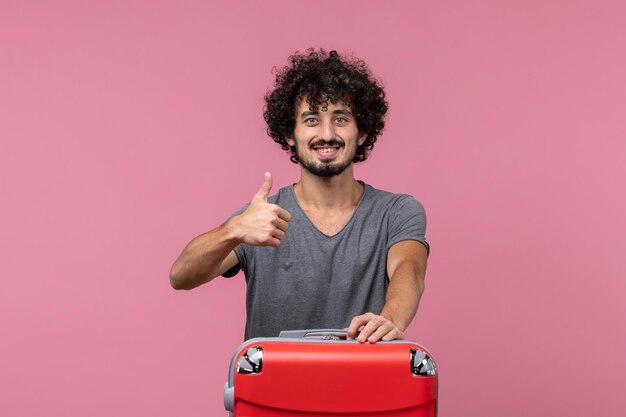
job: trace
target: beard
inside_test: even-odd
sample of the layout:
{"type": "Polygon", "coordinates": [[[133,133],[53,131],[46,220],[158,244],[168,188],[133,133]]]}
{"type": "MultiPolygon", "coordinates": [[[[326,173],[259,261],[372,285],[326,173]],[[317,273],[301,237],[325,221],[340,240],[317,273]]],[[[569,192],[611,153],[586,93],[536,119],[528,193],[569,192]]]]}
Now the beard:
{"type": "MultiPolygon", "coordinates": [[[[322,177],[331,177],[339,175],[347,169],[353,162],[357,149],[353,149],[351,153],[347,155],[344,161],[335,162],[331,161],[325,162],[321,162],[312,160],[308,160],[300,154],[298,147],[296,145],[296,154],[298,161],[306,170],[315,175],[322,177]]],[[[315,146],[321,144],[336,145],[345,148],[345,143],[338,141],[333,140],[329,141],[324,141],[311,144],[311,149],[315,146]]]]}

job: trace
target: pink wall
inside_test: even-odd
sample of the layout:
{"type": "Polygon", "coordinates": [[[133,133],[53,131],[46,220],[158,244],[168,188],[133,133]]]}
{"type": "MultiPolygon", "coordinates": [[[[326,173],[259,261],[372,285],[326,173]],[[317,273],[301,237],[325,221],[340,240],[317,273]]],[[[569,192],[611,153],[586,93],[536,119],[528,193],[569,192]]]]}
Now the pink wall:
{"type": "Polygon", "coordinates": [[[167,283],[168,268],[188,239],[215,226],[254,195],[266,170],[272,170],[277,187],[295,181],[299,170],[265,135],[261,112],[263,94],[272,84],[271,66],[283,64],[289,52],[315,45],[352,51],[367,61],[386,85],[391,106],[388,128],[369,160],[357,169],[357,176],[378,187],[413,194],[427,206],[432,247],[425,298],[408,336],[433,350],[441,371],[441,416],[623,416],[626,409],[626,334],[625,330],[626,212],[626,47],[625,5],[617,1],[395,1],[391,2],[173,1],[28,2],[3,0],[0,6],[0,248],[3,282],[0,294],[0,416],[223,416],[221,393],[231,355],[242,339],[244,315],[244,280],[220,280],[193,292],[174,292],[167,283]]]}

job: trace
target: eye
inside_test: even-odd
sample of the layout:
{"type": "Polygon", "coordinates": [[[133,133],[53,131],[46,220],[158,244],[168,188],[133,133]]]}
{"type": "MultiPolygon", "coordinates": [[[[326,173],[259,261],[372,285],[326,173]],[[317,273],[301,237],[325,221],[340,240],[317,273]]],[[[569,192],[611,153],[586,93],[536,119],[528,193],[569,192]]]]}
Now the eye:
{"type": "Polygon", "coordinates": [[[304,118],[304,123],[309,124],[315,124],[317,121],[318,120],[314,117],[309,117],[305,119],[304,118]]]}
{"type": "Polygon", "coordinates": [[[348,122],[348,119],[343,117],[337,117],[335,120],[336,122],[340,124],[344,124],[348,122]]]}

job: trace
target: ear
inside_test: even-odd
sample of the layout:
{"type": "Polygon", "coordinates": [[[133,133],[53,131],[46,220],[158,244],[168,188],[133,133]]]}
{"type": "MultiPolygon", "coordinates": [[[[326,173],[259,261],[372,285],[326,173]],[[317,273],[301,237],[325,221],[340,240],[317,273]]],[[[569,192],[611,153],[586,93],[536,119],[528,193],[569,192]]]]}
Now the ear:
{"type": "Polygon", "coordinates": [[[358,145],[361,146],[365,142],[367,138],[367,134],[365,133],[364,133],[359,137],[358,141],[358,145]]]}
{"type": "Polygon", "coordinates": [[[289,146],[295,146],[295,141],[292,136],[286,135],[285,134],[284,138],[286,142],[287,142],[289,146]]]}

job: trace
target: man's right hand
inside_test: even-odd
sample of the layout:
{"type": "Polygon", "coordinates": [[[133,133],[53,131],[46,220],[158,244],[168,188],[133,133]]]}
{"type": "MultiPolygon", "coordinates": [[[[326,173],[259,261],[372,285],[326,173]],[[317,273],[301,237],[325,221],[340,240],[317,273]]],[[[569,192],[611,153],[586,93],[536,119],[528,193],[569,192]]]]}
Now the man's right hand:
{"type": "Polygon", "coordinates": [[[260,189],[254,197],[245,211],[239,215],[233,217],[220,227],[205,233],[193,239],[188,243],[172,266],[170,273],[170,281],[173,288],[178,289],[191,289],[208,282],[217,276],[222,274],[236,265],[238,261],[237,257],[233,249],[242,242],[252,245],[278,247],[286,232],[291,217],[289,213],[277,205],[268,203],[268,199],[272,186],[272,178],[270,173],[266,173],[264,182],[260,189]]]}
{"type": "Polygon", "coordinates": [[[251,201],[247,209],[241,214],[232,218],[228,225],[232,230],[241,242],[257,246],[265,246],[278,247],[285,236],[291,216],[289,212],[277,205],[269,203],[268,199],[272,186],[272,177],[270,173],[266,172],[264,181],[261,187],[251,201]]]}

